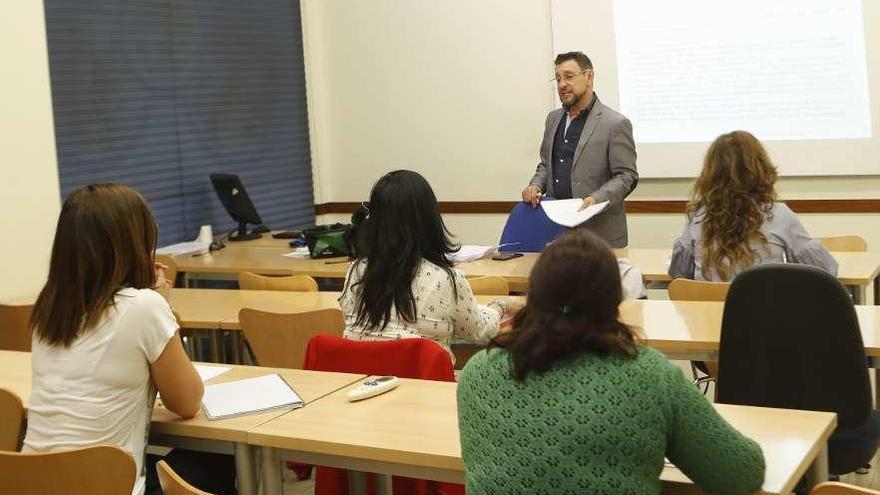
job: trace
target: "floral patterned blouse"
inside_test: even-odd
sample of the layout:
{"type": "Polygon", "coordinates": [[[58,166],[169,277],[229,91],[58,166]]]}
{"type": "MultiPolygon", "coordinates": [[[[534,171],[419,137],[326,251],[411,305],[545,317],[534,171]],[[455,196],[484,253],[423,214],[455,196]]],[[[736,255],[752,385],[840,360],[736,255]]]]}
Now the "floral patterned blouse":
{"type": "Polygon", "coordinates": [[[355,340],[390,340],[404,338],[427,338],[436,342],[449,352],[454,362],[450,346],[452,340],[461,340],[481,344],[485,344],[498,333],[501,316],[499,311],[492,306],[477,304],[471,289],[463,273],[454,267],[452,278],[441,268],[423,259],[412,282],[412,290],[416,305],[416,321],[411,323],[403,320],[393,310],[390,320],[385,328],[368,329],[354,324],[357,318],[357,301],[362,287],[358,282],[362,279],[367,260],[359,260],[349,267],[342,294],[339,299],[346,324],[344,338],[355,340]]]}

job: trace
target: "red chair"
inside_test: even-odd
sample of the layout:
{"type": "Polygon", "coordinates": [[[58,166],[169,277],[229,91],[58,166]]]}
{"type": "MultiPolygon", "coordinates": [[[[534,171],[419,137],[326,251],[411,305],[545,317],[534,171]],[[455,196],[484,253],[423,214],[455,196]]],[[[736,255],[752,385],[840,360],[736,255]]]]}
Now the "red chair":
{"type": "MultiPolygon", "coordinates": [[[[309,342],[303,368],[309,370],[359,373],[371,375],[394,375],[402,378],[423,379],[442,381],[455,381],[452,363],[448,353],[440,346],[428,339],[415,338],[386,341],[367,342],[347,340],[333,335],[315,335],[309,342]]],[[[465,491],[463,485],[436,482],[394,476],[393,481],[394,495],[463,495],[465,491]]],[[[316,471],[315,495],[335,495],[348,493],[347,476],[343,470],[318,466],[316,471]]],[[[373,494],[372,482],[367,490],[373,494]]],[[[373,478],[368,474],[368,481],[373,478]]]]}

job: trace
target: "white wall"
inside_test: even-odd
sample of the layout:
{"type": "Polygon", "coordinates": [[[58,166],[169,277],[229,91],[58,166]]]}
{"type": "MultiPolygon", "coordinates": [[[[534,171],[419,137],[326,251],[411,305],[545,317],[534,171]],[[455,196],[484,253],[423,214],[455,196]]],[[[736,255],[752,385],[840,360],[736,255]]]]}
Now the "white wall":
{"type": "MultiPolygon", "coordinates": [[[[422,0],[301,0],[302,5],[317,203],[365,200],[374,181],[390,169],[403,168],[415,169],[427,177],[441,201],[515,200],[533,173],[546,113],[558,104],[554,94],[549,0],[452,0],[441,2],[422,0]]],[[[880,198],[880,177],[782,178],[778,188],[783,199],[818,199],[880,198]]],[[[880,249],[880,214],[844,215],[802,215],[807,227],[815,236],[854,233],[865,236],[875,249],[880,249]]],[[[630,244],[637,247],[668,247],[684,223],[679,215],[630,215],[630,244]]],[[[499,238],[504,215],[446,215],[447,223],[465,243],[491,243],[499,238]]],[[[643,180],[630,199],[686,199],[691,181],[679,179],[643,180]]],[[[324,216],[318,220],[346,219],[346,215],[324,216]]],[[[597,78],[602,78],[602,68],[597,66],[597,78]]]]}
{"type": "Polygon", "coordinates": [[[44,18],[43,3],[28,1],[5,2],[0,22],[0,57],[7,68],[0,82],[0,197],[0,301],[33,297],[44,283],[55,225],[60,206],[44,18]]]}
{"type": "MultiPolygon", "coordinates": [[[[451,0],[443,2],[404,0],[302,0],[317,203],[364,200],[373,181],[389,169],[403,167],[419,170],[432,182],[441,201],[514,200],[533,171],[545,113],[556,104],[553,91],[548,0],[451,0]]],[[[42,285],[59,204],[59,197],[42,2],[7,2],[0,24],[0,55],[6,64],[8,77],[0,78],[0,276],[0,301],[34,295],[42,285]]],[[[880,198],[880,177],[791,179],[781,180],[780,191],[785,198],[880,198]]],[[[865,236],[876,250],[880,244],[880,214],[842,215],[802,215],[809,230],[815,235],[855,233],[865,236]]],[[[668,246],[683,222],[677,215],[630,215],[631,245],[646,247],[668,246]]],[[[464,243],[488,243],[498,239],[504,215],[447,215],[447,223],[464,243]]],[[[642,181],[632,199],[685,199],[689,184],[686,180],[642,181]]]]}
{"type": "Polygon", "coordinates": [[[487,200],[508,198],[511,191],[520,189],[532,170],[547,110],[553,106],[552,62],[546,59],[551,50],[547,1],[461,0],[442,1],[383,0],[364,2],[353,0],[302,0],[305,46],[316,182],[316,202],[345,201],[364,197],[375,180],[386,171],[404,167],[422,172],[444,200],[487,200]]]}

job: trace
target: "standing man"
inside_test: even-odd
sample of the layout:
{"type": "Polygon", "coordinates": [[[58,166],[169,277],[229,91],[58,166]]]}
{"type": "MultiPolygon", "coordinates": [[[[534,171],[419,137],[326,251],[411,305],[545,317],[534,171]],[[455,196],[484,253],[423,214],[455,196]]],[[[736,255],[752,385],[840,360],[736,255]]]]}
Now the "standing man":
{"type": "Polygon", "coordinates": [[[535,173],[529,184],[522,192],[522,199],[537,208],[543,194],[558,199],[583,198],[582,209],[599,202],[611,201],[606,209],[585,223],[585,227],[606,240],[613,247],[625,247],[628,242],[624,198],[634,190],[638,181],[635,145],[630,121],[620,113],[604,105],[593,91],[594,73],[592,61],[580,51],[558,54],[555,60],[555,80],[562,107],[550,112],[546,119],[544,135],[540,150],[540,160],[535,173]]]}

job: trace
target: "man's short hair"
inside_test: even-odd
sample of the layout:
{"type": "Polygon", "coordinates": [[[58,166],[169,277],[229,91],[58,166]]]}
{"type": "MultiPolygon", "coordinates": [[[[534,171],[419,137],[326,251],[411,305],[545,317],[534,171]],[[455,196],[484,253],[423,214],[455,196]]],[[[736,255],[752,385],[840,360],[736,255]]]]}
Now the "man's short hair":
{"type": "Polygon", "coordinates": [[[593,65],[589,57],[580,51],[574,51],[558,54],[555,59],[553,64],[557,66],[564,62],[572,60],[576,61],[581,70],[584,71],[593,69],[593,65]]]}

